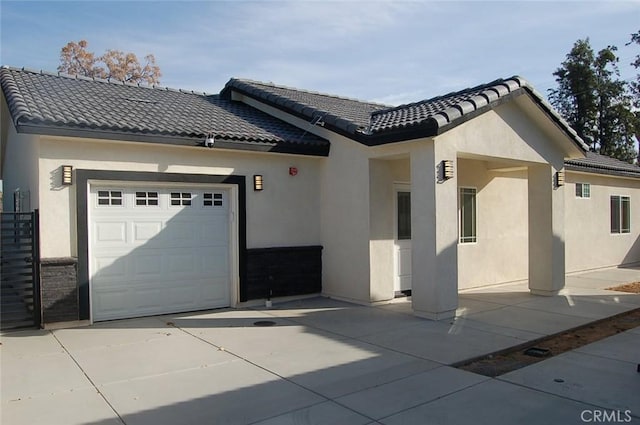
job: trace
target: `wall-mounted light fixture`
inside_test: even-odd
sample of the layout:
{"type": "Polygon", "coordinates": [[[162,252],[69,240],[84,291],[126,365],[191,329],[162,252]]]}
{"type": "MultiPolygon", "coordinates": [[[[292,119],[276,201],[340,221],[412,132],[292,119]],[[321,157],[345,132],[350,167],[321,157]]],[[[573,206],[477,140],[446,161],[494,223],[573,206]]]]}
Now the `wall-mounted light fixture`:
{"type": "Polygon", "coordinates": [[[556,187],[560,187],[564,185],[565,183],[565,172],[562,170],[555,172],[555,183],[556,187]]]}
{"type": "Polygon", "coordinates": [[[442,176],[443,180],[447,180],[453,178],[454,176],[454,164],[452,160],[444,160],[441,162],[442,176]]]}
{"type": "Polygon", "coordinates": [[[70,165],[64,165],[61,167],[62,173],[61,172],[62,178],[62,185],[72,185],[73,183],[72,173],[73,167],[70,165]]]}
{"type": "Polygon", "coordinates": [[[254,191],[262,191],[263,189],[263,176],[261,175],[255,175],[253,176],[254,180],[254,191]]]}

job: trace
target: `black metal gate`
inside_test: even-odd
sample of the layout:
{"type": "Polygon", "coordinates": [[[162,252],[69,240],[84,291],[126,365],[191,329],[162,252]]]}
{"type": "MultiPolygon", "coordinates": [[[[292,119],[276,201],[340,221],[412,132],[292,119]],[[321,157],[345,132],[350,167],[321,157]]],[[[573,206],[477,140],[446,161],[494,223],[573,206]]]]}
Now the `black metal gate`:
{"type": "Polygon", "coordinates": [[[40,326],[41,317],[40,290],[39,216],[37,210],[30,213],[1,213],[0,252],[0,261],[1,265],[0,274],[0,328],[5,329],[40,326]]]}

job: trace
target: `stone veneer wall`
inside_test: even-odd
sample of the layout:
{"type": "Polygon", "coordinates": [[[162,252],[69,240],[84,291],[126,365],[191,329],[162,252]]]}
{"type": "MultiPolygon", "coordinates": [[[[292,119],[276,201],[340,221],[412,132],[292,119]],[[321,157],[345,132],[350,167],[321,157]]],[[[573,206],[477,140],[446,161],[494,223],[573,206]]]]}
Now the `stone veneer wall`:
{"type": "Polygon", "coordinates": [[[41,260],[41,288],[42,324],[59,322],[76,321],[79,319],[78,289],[77,280],[77,258],[67,257],[69,258],[47,258],[41,260]]]}

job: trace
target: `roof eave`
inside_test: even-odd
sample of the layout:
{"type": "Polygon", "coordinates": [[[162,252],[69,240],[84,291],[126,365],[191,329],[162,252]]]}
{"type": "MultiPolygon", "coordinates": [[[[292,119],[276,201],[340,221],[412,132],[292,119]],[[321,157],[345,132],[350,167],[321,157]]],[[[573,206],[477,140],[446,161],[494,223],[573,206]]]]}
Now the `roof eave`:
{"type": "Polygon", "coordinates": [[[569,171],[580,172],[592,174],[597,174],[618,177],[625,178],[640,179],[640,172],[635,172],[627,170],[613,169],[614,168],[581,165],[565,162],[565,169],[569,171]]]}
{"type": "MultiPolygon", "coordinates": [[[[157,134],[142,134],[129,132],[107,131],[100,129],[75,128],[36,124],[17,124],[15,130],[19,133],[52,136],[83,138],[116,141],[146,143],[203,148],[203,137],[191,137],[157,134]]],[[[307,144],[289,143],[281,141],[245,141],[222,137],[218,137],[213,148],[260,152],[268,152],[294,154],[314,156],[329,156],[330,142],[328,141],[324,144],[307,144]]]]}

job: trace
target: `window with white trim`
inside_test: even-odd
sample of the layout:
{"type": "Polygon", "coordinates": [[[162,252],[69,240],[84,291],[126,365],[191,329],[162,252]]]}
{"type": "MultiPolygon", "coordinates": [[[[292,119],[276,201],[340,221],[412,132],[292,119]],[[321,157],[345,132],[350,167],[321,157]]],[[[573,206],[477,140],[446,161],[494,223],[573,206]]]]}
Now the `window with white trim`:
{"type": "Polygon", "coordinates": [[[411,240],[411,193],[407,191],[397,191],[397,240],[411,240]]]}
{"type": "Polygon", "coordinates": [[[170,197],[170,206],[191,206],[192,200],[192,193],[188,192],[171,192],[170,197]]]}
{"type": "Polygon", "coordinates": [[[459,225],[460,243],[472,243],[477,242],[476,217],[476,188],[460,188],[459,205],[459,215],[460,220],[459,225]]]}
{"type": "Polygon", "coordinates": [[[158,192],[154,192],[136,191],[136,199],[135,206],[159,206],[159,199],[158,192]]]}
{"type": "Polygon", "coordinates": [[[611,234],[630,233],[630,198],[626,196],[611,195],[610,199],[611,221],[611,234]]]}
{"type": "Polygon", "coordinates": [[[99,190],[97,195],[97,200],[98,206],[123,206],[123,192],[120,190],[99,190]]]}
{"type": "Polygon", "coordinates": [[[588,183],[576,183],[575,186],[575,193],[577,198],[590,198],[590,184],[588,183]]]}
{"type": "Polygon", "coordinates": [[[203,196],[203,206],[205,207],[218,206],[222,206],[223,204],[223,194],[221,193],[204,193],[203,196]]]}

